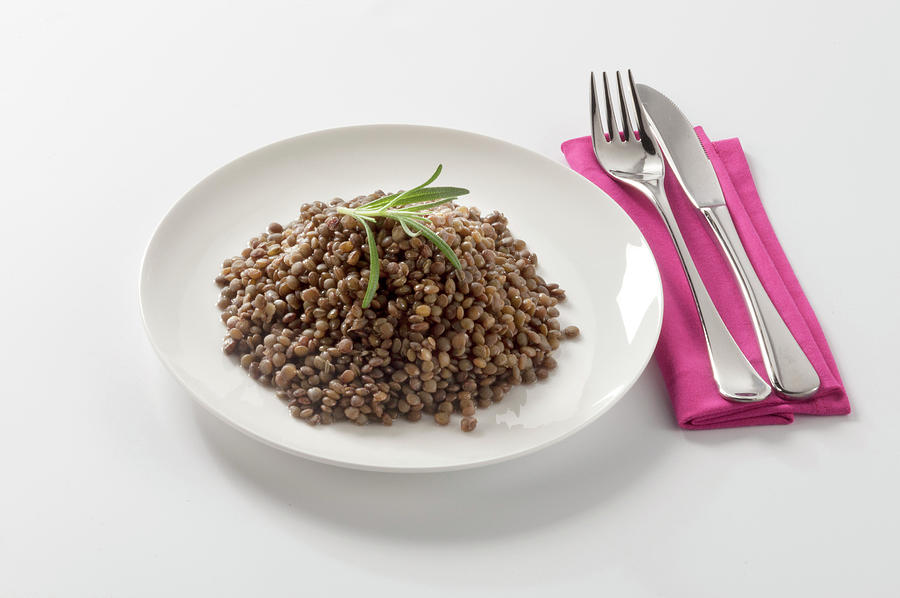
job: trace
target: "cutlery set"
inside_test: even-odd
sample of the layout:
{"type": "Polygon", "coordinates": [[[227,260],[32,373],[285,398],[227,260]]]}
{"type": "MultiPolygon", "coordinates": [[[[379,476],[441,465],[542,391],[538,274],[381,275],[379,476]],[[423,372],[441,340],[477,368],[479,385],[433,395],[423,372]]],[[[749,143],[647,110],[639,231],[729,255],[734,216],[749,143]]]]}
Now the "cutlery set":
{"type": "Polygon", "coordinates": [[[704,216],[729,262],[747,306],[769,379],[781,398],[796,400],[809,398],[820,386],[818,375],[775,307],[752,266],[734,224],[714,169],[690,122],[666,96],[646,85],[636,85],[629,69],[627,93],[620,72],[616,76],[621,129],[616,118],[610,86],[606,73],[602,74],[603,96],[599,99],[593,72],[591,76],[591,135],[594,154],[602,168],[610,177],[647,197],[659,212],[672,238],[690,287],[698,313],[714,378],[720,395],[731,402],[756,402],[765,399],[772,389],[748,361],[727,328],[709,294],[695,265],[665,193],[664,182],[667,164],[690,201],[704,216]],[[633,111],[626,100],[629,94],[632,100],[633,111]]]}

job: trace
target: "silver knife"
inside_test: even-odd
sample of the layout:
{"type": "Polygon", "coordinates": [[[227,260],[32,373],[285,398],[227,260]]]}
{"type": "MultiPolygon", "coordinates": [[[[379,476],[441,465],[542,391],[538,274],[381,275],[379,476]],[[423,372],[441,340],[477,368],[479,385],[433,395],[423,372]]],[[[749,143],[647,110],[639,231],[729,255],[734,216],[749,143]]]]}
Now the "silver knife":
{"type": "Polygon", "coordinates": [[[662,94],[649,86],[638,84],[639,97],[650,118],[650,126],[656,131],[659,142],[673,172],[690,200],[704,215],[727,256],[738,281],[750,312],[769,378],[780,395],[791,400],[807,398],[819,388],[820,381],[815,370],[784,322],[762,285],[746,253],[725,202],[723,193],[712,165],[690,122],[672,101],[662,94]]]}

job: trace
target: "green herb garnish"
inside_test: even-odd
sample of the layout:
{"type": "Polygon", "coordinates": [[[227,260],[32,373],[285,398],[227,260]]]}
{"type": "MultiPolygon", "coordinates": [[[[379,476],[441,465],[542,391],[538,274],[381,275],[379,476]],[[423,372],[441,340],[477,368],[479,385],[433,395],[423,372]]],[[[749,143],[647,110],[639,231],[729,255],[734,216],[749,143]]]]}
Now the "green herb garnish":
{"type": "Polygon", "coordinates": [[[455,187],[428,187],[441,173],[442,165],[438,165],[437,169],[427,181],[412,189],[382,197],[356,208],[337,207],[337,211],[354,217],[364,227],[367,237],[369,256],[369,276],[367,288],[362,304],[362,308],[368,308],[374,298],[379,282],[380,264],[375,235],[368,223],[375,223],[377,218],[389,218],[399,222],[405,233],[412,238],[422,234],[436,246],[455,268],[462,269],[459,260],[452,248],[429,227],[430,222],[424,213],[470,192],[466,189],[455,187]]]}

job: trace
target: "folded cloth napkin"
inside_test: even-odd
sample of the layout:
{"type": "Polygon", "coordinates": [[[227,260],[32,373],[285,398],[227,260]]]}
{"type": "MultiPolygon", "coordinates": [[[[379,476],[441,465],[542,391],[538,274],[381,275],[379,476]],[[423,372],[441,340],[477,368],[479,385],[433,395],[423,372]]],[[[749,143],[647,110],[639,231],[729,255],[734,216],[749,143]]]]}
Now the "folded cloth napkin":
{"type": "MultiPolygon", "coordinates": [[[[777,309],[818,373],[822,385],[812,398],[804,401],[785,400],[773,394],[759,403],[731,403],[721,397],[714,382],[699,319],[688,284],[673,243],[662,220],[649,200],[613,181],[594,158],[590,137],[575,138],[562,144],[562,150],[570,166],[605,191],[627,212],[648,241],[660,269],[664,296],[664,318],[655,356],[663,375],[679,425],[686,429],[708,429],[769,424],[792,423],[794,414],[841,415],[850,413],[849,401],[832,355],[817,319],[780,245],[759,198],[740,142],[735,138],[712,143],[698,126],[697,133],[712,162],[737,229],[757,273],[777,309]]],[[[666,176],[665,187],[671,207],[704,282],[725,323],[750,362],[763,377],[767,377],[748,311],[729,264],[701,213],[693,207],[670,171],[666,176]]]]}

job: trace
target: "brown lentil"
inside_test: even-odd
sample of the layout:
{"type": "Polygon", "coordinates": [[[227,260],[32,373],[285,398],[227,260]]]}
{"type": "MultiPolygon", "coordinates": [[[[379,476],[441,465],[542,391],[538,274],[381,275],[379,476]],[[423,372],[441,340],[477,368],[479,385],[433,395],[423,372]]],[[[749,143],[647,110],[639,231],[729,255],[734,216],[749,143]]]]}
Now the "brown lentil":
{"type": "Polygon", "coordinates": [[[433,230],[454,249],[463,267],[458,271],[424,237],[409,238],[398,224],[386,218],[372,225],[381,264],[380,288],[368,309],[361,306],[370,272],[365,230],[352,218],[337,213],[337,206],[355,207],[385,195],[380,192],[348,201],[315,202],[301,206],[299,218],[285,225],[271,222],[266,231],[252,238],[240,254],[224,260],[215,281],[221,289],[218,305],[226,328],[224,352],[288,403],[290,414],[313,425],[345,420],[361,425],[376,421],[389,425],[400,416],[415,423],[427,412],[440,425],[448,425],[453,413],[461,413],[460,427],[465,433],[476,429],[475,411],[500,401],[511,386],[546,378],[557,365],[551,354],[563,338],[576,338],[580,332],[574,325],[560,329],[557,304],[565,299],[565,291],[536,274],[537,257],[508,230],[506,217],[494,211],[483,216],[477,208],[447,204],[428,214],[433,230]]]}

